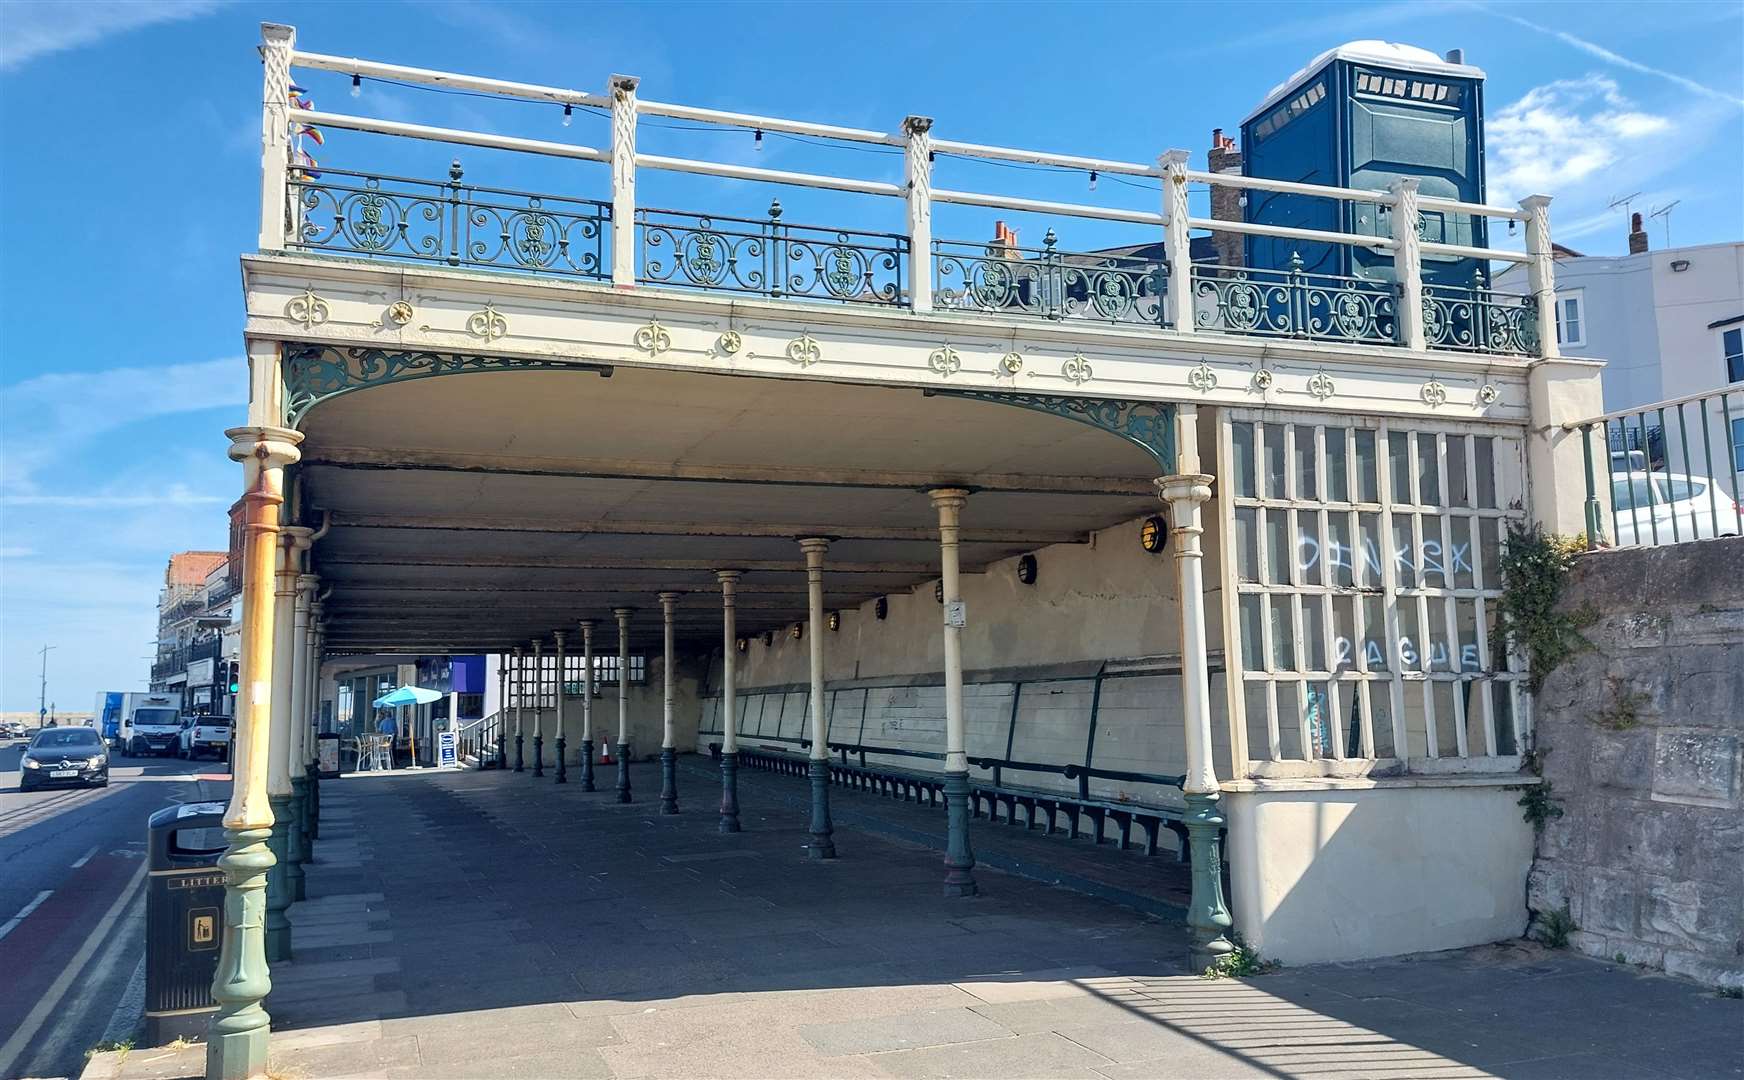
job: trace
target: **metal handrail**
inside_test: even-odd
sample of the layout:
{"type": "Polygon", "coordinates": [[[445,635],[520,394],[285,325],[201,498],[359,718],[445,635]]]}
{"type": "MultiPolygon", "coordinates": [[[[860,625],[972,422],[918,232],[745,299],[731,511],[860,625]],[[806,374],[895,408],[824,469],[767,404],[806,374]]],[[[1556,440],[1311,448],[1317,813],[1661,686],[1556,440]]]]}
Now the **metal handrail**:
{"type": "Polygon", "coordinates": [[[1734,436],[1730,389],[1718,389],[1636,406],[1560,425],[1565,432],[1581,431],[1585,484],[1585,535],[1589,548],[1605,544],[1600,476],[1613,486],[1620,478],[1630,496],[1629,505],[1619,508],[1614,497],[1610,498],[1611,543],[1624,543],[1624,512],[1633,543],[1661,544],[1661,509],[1665,508],[1670,542],[1724,535],[1744,535],[1744,503],[1738,482],[1740,445],[1734,436]],[[1704,479],[1707,503],[1705,518],[1695,499],[1678,499],[1669,487],[1663,501],[1656,492],[1656,471],[1669,483],[1679,463],[1683,476],[1704,479]],[[1690,421],[1685,408],[1694,404],[1699,418],[1700,475],[1692,467],[1698,463],[1691,451],[1690,421]],[[1594,465],[1593,428],[1602,428],[1607,465],[1602,472],[1594,465]],[[1620,437],[1623,470],[1617,472],[1612,454],[1612,423],[1620,437]],[[1723,442],[1724,468],[1714,469],[1714,450],[1723,442]],[[1641,473],[1643,506],[1634,502],[1637,470],[1641,473]],[[1730,478],[1730,498],[1723,500],[1722,476],[1730,478]],[[1709,422],[1710,412],[1719,417],[1718,439],[1709,422]],[[1676,420],[1676,460],[1671,442],[1672,420],[1676,420]],[[1643,466],[1636,470],[1632,454],[1639,449],[1643,466]],[[1685,500],[1692,503],[1687,513],[1674,507],[1685,500]],[[1645,512],[1647,537],[1642,536],[1641,513],[1645,512]],[[1730,523],[1721,502],[1731,502],[1730,523]],[[1658,422],[1650,427],[1649,417],[1658,422]]]}

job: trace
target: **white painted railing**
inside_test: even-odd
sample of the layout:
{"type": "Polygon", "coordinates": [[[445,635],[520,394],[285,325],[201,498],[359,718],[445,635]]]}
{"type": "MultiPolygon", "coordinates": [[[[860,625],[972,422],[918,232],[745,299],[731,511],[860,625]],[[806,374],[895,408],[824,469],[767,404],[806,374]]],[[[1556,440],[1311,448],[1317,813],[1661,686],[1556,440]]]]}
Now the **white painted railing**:
{"type": "MultiPolygon", "coordinates": [[[[1391,340],[1369,337],[1367,343],[1394,343],[1418,350],[1448,344],[1434,331],[1450,314],[1476,324],[1496,322],[1484,310],[1494,305],[1510,321],[1508,333],[1452,347],[1553,356],[1556,352],[1553,272],[1546,196],[1531,196],[1514,209],[1418,195],[1415,180],[1400,181],[1386,191],[1316,185],[1188,169],[1186,151],[1171,150],[1149,164],[933,138],[931,119],[911,116],[893,133],[641,99],[634,77],[613,75],[604,94],[383,63],[297,50],[292,27],[264,25],[263,170],[260,248],[273,251],[297,246],[301,226],[288,197],[296,188],[288,143],[291,122],[611,165],[610,213],[598,215],[611,235],[609,274],[599,274],[621,288],[648,282],[636,265],[637,171],[649,169],[904,199],[909,274],[901,300],[917,313],[934,310],[932,208],[938,202],[1162,227],[1168,278],[1162,325],[1177,332],[1247,329],[1207,321],[1194,296],[1210,297],[1227,312],[1231,288],[1250,294],[1245,268],[1192,266],[1189,236],[1195,230],[1343,245],[1391,254],[1397,283],[1361,282],[1363,290],[1387,289],[1396,299],[1396,328],[1391,340]],[[293,67],[451,90],[603,111],[611,116],[611,145],[601,148],[325,112],[292,110],[287,99],[293,67]],[[639,116],[665,117],[728,128],[897,147],[905,152],[903,184],[641,153],[635,148],[639,116]],[[1163,190],[1159,211],[1151,212],[932,187],[932,161],[940,153],[961,157],[1159,179],[1163,190]],[[1368,235],[1190,216],[1186,203],[1189,184],[1309,196],[1387,208],[1389,235],[1368,235]],[[1480,279],[1462,297],[1440,302],[1424,293],[1421,262],[1425,256],[1526,263],[1530,273],[1529,310],[1507,312],[1480,279]],[[1424,241],[1418,234],[1423,210],[1525,223],[1525,252],[1424,241]]],[[[1286,271],[1254,269],[1255,275],[1280,275],[1271,285],[1276,304],[1288,305],[1287,292],[1311,296],[1317,287],[1284,278],[1286,271]]],[[[1290,336],[1314,337],[1298,323],[1290,336]]]]}

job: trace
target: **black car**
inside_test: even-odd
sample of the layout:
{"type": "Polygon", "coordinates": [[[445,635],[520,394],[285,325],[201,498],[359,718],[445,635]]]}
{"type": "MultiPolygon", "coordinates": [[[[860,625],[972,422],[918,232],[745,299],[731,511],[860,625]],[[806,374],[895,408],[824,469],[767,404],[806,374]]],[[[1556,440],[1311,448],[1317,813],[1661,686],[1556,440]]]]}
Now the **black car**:
{"type": "Polygon", "coordinates": [[[55,727],[42,729],[31,741],[21,759],[20,790],[26,791],[57,784],[107,786],[109,763],[107,748],[96,729],[85,727],[55,727]]]}

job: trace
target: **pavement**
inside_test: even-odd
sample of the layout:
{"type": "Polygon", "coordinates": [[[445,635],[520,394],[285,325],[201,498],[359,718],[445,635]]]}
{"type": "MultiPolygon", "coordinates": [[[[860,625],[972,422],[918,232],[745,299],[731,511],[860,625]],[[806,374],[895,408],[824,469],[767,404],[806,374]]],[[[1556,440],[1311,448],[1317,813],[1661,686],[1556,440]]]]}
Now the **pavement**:
{"type": "MultiPolygon", "coordinates": [[[[1744,1076],[1744,1005],[1686,982],[1520,942],[1378,962],[1302,967],[1242,980],[1207,980],[1185,970],[1186,939],[1178,920],[983,864],[978,898],[944,899],[938,852],[896,836],[927,809],[836,789],[838,860],[806,860],[803,779],[741,773],[744,833],[718,834],[708,764],[687,759],[678,816],[657,814],[657,767],[635,766],[636,803],[617,805],[606,776],[596,794],[511,772],[425,771],[356,776],[323,784],[323,834],[307,879],[309,900],[292,907],[294,961],[273,967],[271,1075],[282,1079],[324,1077],[1054,1077],[1087,1080],[1165,1077],[1635,1078],[1744,1076]]],[[[200,1075],[201,1046],[95,1055],[84,1076],[141,1080],[200,1075]]],[[[985,857],[1036,860],[1035,844],[1054,844],[1063,860],[1128,856],[980,822],[974,840],[985,857]]],[[[1149,862],[1162,882],[1176,872],[1164,858],[1149,862]]]]}
{"type": "MultiPolygon", "coordinates": [[[[0,744],[0,1077],[62,1077],[78,1075],[85,1063],[85,1051],[111,1035],[118,1001],[128,1001],[138,1016],[137,990],[143,986],[145,826],[149,814],[163,805],[201,797],[196,772],[222,770],[222,765],[112,755],[108,788],[47,788],[29,792],[17,790],[23,741],[0,744]]],[[[125,1018],[118,1025],[130,1030],[132,1020],[125,1018]]]]}

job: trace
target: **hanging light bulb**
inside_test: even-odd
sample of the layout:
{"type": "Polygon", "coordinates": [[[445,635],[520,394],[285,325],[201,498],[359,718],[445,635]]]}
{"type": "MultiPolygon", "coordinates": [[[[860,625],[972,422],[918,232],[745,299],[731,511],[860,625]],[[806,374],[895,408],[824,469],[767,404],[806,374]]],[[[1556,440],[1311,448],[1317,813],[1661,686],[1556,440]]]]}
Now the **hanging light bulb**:
{"type": "Polygon", "coordinates": [[[359,98],[361,95],[361,76],[353,73],[350,94],[351,98],[359,98]]]}
{"type": "Polygon", "coordinates": [[[761,129],[754,129],[754,150],[760,152],[763,150],[763,133],[761,129]]]}
{"type": "Polygon", "coordinates": [[[572,125],[573,115],[572,105],[564,104],[563,113],[561,123],[566,129],[572,125]]]}
{"type": "Polygon", "coordinates": [[[1089,174],[1089,190],[1094,193],[1098,187],[1099,173],[1095,170],[1091,170],[1089,174]]]}
{"type": "Polygon", "coordinates": [[[1512,219],[1508,220],[1507,232],[1510,237],[1516,235],[1517,221],[1512,219]]]}

